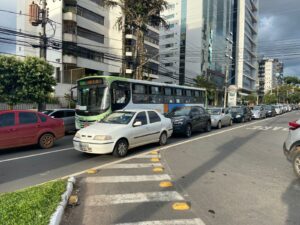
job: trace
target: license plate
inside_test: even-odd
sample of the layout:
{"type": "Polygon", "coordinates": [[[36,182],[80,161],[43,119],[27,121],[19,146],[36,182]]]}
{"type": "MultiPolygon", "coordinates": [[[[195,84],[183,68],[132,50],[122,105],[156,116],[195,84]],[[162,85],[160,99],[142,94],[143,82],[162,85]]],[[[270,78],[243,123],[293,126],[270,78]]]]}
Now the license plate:
{"type": "Polygon", "coordinates": [[[85,143],[81,143],[80,145],[80,149],[83,151],[88,151],[89,147],[89,145],[85,143]]]}

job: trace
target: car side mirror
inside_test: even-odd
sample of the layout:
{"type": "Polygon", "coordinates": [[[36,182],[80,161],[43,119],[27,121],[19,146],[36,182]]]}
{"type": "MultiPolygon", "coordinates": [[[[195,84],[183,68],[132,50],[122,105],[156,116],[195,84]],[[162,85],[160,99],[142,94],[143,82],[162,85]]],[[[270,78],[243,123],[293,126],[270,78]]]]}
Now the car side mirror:
{"type": "Polygon", "coordinates": [[[133,125],[133,127],[135,127],[142,126],[142,122],[140,121],[135,121],[133,125]]]}

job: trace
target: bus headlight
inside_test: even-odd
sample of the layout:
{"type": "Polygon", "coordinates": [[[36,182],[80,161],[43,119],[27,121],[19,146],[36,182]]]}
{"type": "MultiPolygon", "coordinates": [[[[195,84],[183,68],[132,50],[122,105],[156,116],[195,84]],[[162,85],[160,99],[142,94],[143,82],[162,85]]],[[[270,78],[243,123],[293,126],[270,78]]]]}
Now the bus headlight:
{"type": "Polygon", "coordinates": [[[94,140],[103,141],[108,140],[112,140],[112,137],[108,135],[96,135],[94,138],[94,140]]]}

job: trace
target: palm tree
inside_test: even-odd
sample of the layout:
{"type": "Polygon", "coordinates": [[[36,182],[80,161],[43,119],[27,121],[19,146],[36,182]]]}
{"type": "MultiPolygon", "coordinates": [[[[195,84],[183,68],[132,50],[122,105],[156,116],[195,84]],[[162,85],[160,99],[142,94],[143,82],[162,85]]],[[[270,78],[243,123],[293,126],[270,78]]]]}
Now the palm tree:
{"type": "MultiPolygon", "coordinates": [[[[168,27],[166,21],[159,15],[167,8],[168,4],[165,0],[104,0],[104,4],[108,7],[112,8],[116,7],[120,8],[122,12],[122,16],[118,18],[116,23],[118,26],[119,30],[122,29],[123,49],[123,59],[125,59],[125,41],[126,29],[132,30],[136,36],[135,61],[137,66],[135,76],[136,79],[143,79],[143,66],[146,62],[145,61],[145,52],[144,39],[145,35],[148,31],[148,25],[157,27],[161,25],[166,28],[168,27]]],[[[125,68],[126,64],[123,61],[123,67],[125,68]]]]}

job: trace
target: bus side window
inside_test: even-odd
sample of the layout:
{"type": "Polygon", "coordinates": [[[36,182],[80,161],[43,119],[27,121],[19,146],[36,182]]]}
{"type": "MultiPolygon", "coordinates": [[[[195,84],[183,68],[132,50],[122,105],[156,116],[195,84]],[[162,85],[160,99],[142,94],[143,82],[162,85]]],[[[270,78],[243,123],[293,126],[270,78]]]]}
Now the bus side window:
{"type": "Polygon", "coordinates": [[[118,81],[119,82],[113,82],[112,86],[111,86],[112,104],[112,109],[113,111],[122,109],[129,103],[130,99],[130,84],[126,82],[122,82],[118,81]]]}
{"type": "Polygon", "coordinates": [[[147,86],[142,84],[132,84],[133,86],[132,85],[133,93],[133,103],[139,104],[140,103],[147,103],[145,104],[149,103],[149,98],[147,90],[147,86]]]}
{"type": "Polygon", "coordinates": [[[170,104],[175,103],[174,98],[172,95],[172,88],[166,87],[164,89],[164,94],[163,92],[164,96],[164,103],[166,104],[170,104]]]}
{"type": "Polygon", "coordinates": [[[190,90],[185,90],[185,103],[193,103],[192,95],[192,91],[190,90]]]}
{"type": "Polygon", "coordinates": [[[149,86],[150,95],[149,96],[149,103],[152,104],[158,104],[163,103],[163,99],[162,92],[161,93],[162,88],[158,86],[151,86],[153,85],[149,86]]]}

